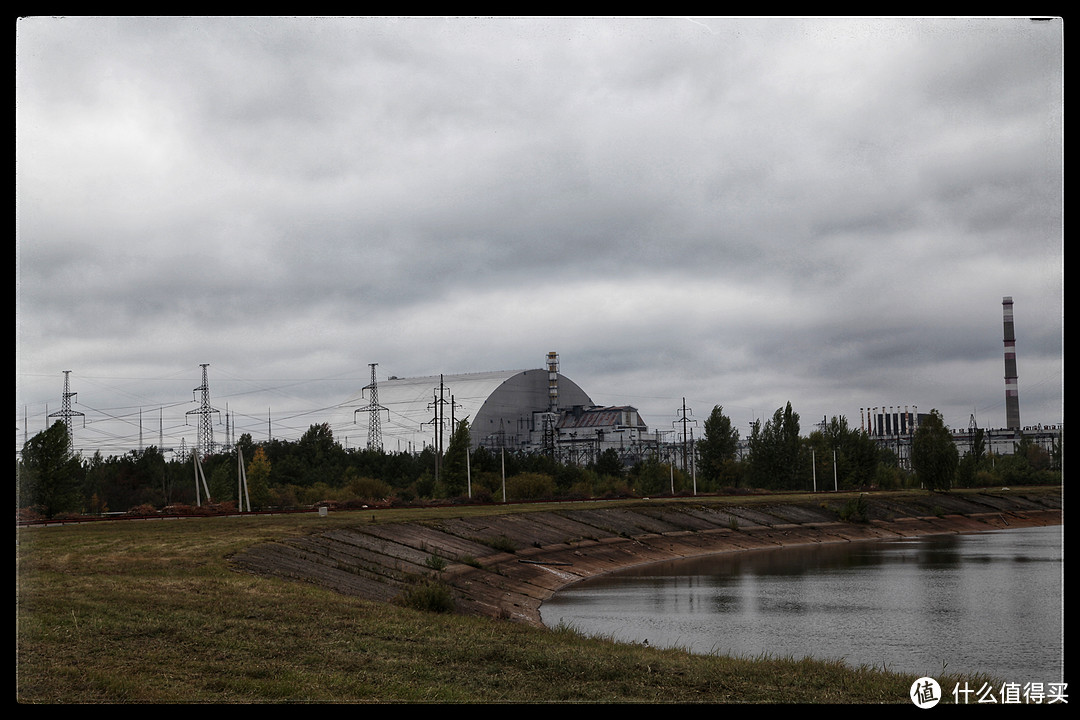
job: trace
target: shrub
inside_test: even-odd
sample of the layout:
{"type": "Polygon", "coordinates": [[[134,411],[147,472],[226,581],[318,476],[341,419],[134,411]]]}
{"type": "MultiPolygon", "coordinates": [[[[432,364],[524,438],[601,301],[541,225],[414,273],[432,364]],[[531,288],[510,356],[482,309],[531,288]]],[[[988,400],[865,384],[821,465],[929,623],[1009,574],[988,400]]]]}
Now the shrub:
{"type": "Polygon", "coordinates": [[[348,478],[347,486],[347,490],[350,496],[355,499],[366,500],[382,500],[389,497],[393,491],[390,485],[385,481],[365,476],[352,476],[348,478]]]}
{"type": "Polygon", "coordinates": [[[441,582],[428,579],[418,579],[408,585],[394,601],[398,605],[416,610],[441,613],[454,611],[455,605],[452,595],[448,586],[441,582]]]}
{"type": "Polygon", "coordinates": [[[480,542],[500,552],[515,553],[516,551],[516,547],[510,539],[504,535],[497,536],[499,537],[485,539],[481,539],[480,542]]]}
{"type": "Polygon", "coordinates": [[[487,504],[494,502],[494,498],[491,492],[487,489],[483,487],[474,485],[472,493],[472,499],[474,503],[487,504]]]}
{"type": "Polygon", "coordinates": [[[554,497],[555,493],[555,482],[551,476],[543,473],[525,472],[506,479],[506,489],[508,498],[520,500],[533,499],[542,499],[554,497]]]}
{"type": "Polygon", "coordinates": [[[17,514],[17,520],[25,522],[37,522],[45,519],[44,509],[40,506],[35,506],[31,507],[18,509],[17,514]]]}
{"type": "Polygon", "coordinates": [[[845,522],[867,522],[868,518],[867,511],[867,503],[864,495],[860,494],[858,497],[849,499],[838,512],[840,519],[845,522]]]}

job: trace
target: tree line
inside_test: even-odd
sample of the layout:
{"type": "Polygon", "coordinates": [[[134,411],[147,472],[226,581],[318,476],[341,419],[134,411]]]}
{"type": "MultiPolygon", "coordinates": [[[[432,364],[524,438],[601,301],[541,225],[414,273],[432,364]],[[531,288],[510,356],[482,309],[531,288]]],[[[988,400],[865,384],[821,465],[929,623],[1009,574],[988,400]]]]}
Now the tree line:
{"type": "Polygon", "coordinates": [[[938,490],[967,486],[1061,483],[1060,441],[1050,453],[1023,437],[1010,456],[989,453],[980,430],[975,433],[971,450],[961,458],[949,431],[936,410],[914,433],[909,468],[902,468],[894,451],[882,447],[864,431],[850,427],[845,417],[837,417],[803,436],[799,416],[788,402],[767,420],[753,423],[745,443],[719,404],[704,423],[704,437],[695,442],[691,469],[651,457],[628,466],[614,449],[606,450],[586,466],[564,463],[545,453],[495,452],[470,446],[468,423],[459,422],[441,456],[431,446],[418,453],[342,448],[327,424],[313,424],[298,441],[273,440],[256,443],[248,433],[241,436],[235,448],[199,459],[211,498],[199,498],[194,459],[169,459],[154,446],[117,456],[83,458],[72,452],[67,427],[61,420],[27,441],[17,465],[18,507],[27,514],[46,517],[74,514],[98,515],[113,512],[155,512],[191,508],[199,499],[224,507],[238,504],[240,461],[247,479],[247,496],[253,509],[301,508],[324,502],[347,507],[370,503],[407,504],[436,501],[477,502],[646,496],[721,492],[924,488],[938,490]]]}

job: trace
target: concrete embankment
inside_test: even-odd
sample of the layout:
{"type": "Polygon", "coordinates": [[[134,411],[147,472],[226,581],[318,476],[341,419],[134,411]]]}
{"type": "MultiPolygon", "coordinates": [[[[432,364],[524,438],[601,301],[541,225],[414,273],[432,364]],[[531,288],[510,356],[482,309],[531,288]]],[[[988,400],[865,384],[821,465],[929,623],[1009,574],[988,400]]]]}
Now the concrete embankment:
{"type": "Polygon", "coordinates": [[[445,518],[393,523],[357,521],[357,525],[258,545],[232,557],[233,565],[240,570],[317,583],[340,592],[389,602],[420,577],[436,577],[451,588],[459,611],[540,625],[539,606],[557,591],[579,580],[635,565],[719,553],[812,544],[899,538],[1062,524],[1061,488],[1033,489],[939,493],[884,493],[801,496],[796,500],[782,497],[706,498],[569,505],[537,511],[465,515],[447,507],[445,518]]]}

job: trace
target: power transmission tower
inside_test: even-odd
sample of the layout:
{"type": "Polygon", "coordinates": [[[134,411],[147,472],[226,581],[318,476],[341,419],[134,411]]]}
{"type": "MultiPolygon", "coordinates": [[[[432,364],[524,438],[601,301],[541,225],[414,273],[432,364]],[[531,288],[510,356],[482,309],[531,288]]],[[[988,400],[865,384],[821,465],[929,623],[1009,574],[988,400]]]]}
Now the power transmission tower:
{"type": "Polygon", "coordinates": [[[202,385],[194,389],[193,393],[201,393],[200,407],[187,412],[186,415],[199,415],[199,420],[196,450],[203,457],[213,454],[215,447],[213,436],[213,427],[211,416],[219,411],[210,406],[210,395],[207,376],[208,363],[201,364],[202,372],[202,385]]]}
{"type": "Polygon", "coordinates": [[[370,390],[369,402],[368,407],[354,410],[354,423],[356,413],[366,409],[369,414],[369,423],[367,449],[372,450],[382,450],[381,423],[381,412],[385,410],[389,416],[389,410],[379,405],[376,372],[377,363],[369,363],[371,370],[371,383],[362,389],[362,395],[364,390],[370,390]]]}
{"type": "Polygon", "coordinates": [[[693,410],[686,407],[685,398],[683,398],[681,410],[676,410],[681,414],[680,418],[673,422],[673,424],[681,422],[683,426],[682,439],[682,448],[683,470],[688,472],[688,451],[687,446],[688,442],[687,427],[687,423],[696,423],[698,420],[688,417],[688,411],[691,415],[693,410]]]}
{"type": "Polygon", "coordinates": [[[74,451],[73,429],[71,422],[72,417],[82,416],[85,417],[84,413],[72,410],[72,400],[78,395],[69,391],[69,375],[71,371],[64,371],[64,387],[62,399],[62,410],[48,415],[48,417],[60,417],[67,427],[70,449],[74,451]]]}

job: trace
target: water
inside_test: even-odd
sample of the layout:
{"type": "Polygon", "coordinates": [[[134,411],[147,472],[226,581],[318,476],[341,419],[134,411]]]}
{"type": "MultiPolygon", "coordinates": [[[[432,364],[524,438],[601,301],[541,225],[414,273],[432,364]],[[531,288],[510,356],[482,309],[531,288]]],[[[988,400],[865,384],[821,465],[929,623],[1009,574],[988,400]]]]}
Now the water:
{"type": "Polygon", "coordinates": [[[972,534],[733,553],[652,565],[587,580],[563,590],[541,607],[542,620],[549,626],[565,623],[584,633],[631,642],[743,657],[813,657],[924,675],[988,675],[1004,682],[1063,682],[1063,525],[972,534]]]}

